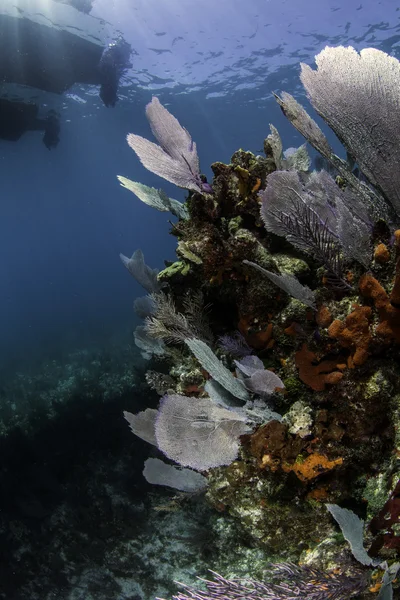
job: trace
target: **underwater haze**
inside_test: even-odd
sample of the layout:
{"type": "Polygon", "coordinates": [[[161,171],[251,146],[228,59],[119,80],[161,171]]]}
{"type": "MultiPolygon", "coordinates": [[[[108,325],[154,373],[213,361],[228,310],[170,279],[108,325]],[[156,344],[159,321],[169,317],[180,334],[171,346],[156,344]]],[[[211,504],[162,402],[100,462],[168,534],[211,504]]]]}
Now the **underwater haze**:
{"type": "MultiPolygon", "coordinates": [[[[316,70],[315,57],[327,47],[373,48],[400,61],[400,4],[387,0],[0,0],[0,53],[5,57],[0,68],[0,320],[0,600],[143,600],[197,597],[191,587],[178,589],[176,580],[190,587],[210,569],[222,575],[197,598],[220,600],[253,597],[262,599],[393,598],[400,550],[397,529],[400,517],[399,450],[399,391],[400,293],[395,285],[400,271],[399,201],[390,197],[387,170],[380,180],[371,156],[358,155],[353,146],[368,146],[369,140],[348,140],[336,117],[328,118],[300,76],[302,62],[316,70]],[[295,243],[295,234],[274,221],[278,212],[299,223],[303,215],[287,209],[290,198],[279,185],[327,203],[311,233],[320,241],[295,243]],[[324,132],[330,150],[325,154],[299,131],[290,109],[275,99],[284,92],[293,95],[324,132]],[[121,184],[117,176],[157,189],[183,204],[183,214],[154,209],[121,184]],[[208,431],[183,443],[177,417],[198,431],[207,422],[208,431]],[[237,290],[255,279],[262,281],[268,271],[268,291],[255,286],[246,296],[237,290]],[[301,569],[320,542],[327,551],[301,569]],[[388,498],[392,509],[389,532],[382,524],[388,498]],[[133,301],[150,293],[157,294],[139,310],[133,301]],[[307,141],[307,148],[293,167],[290,156],[307,141]],[[265,568],[272,562],[273,584],[264,586],[265,568]],[[282,283],[271,283],[279,272],[293,278],[282,283]],[[235,576],[251,583],[234,590],[235,576]],[[372,524],[362,542],[363,521],[372,524]],[[150,151],[142,138],[159,144],[150,151]],[[283,172],[298,179],[278,181],[283,172]],[[339,211],[342,225],[330,223],[339,211]],[[343,233],[345,221],[355,225],[343,233]],[[152,323],[143,331],[144,316],[152,323]],[[196,399],[198,408],[186,409],[196,399]]],[[[371,77],[389,91],[384,75],[397,72],[397,61],[371,77]]],[[[385,105],[370,85],[363,90],[375,107],[385,105]]],[[[387,108],[384,119],[397,131],[400,99],[395,117],[387,108]]],[[[374,115],[367,106],[353,130],[374,115]]],[[[395,149],[382,162],[391,166],[395,149]]],[[[353,106],[351,94],[342,104],[353,106]]]]}
{"type": "MultiPolygon", "coordinates": [[[[62,111],[61,142],[55,151],[50,152],[41,144],[38,133],[28,132],[16,145],[0,140],[3,210],[1,243],[3,257],[1,313],[4,317],[2,332],[2,357],[23,360],[62,349],[63,345],[102,340],[133,325],[132,299],[139,294],[139,288],[127,278],[118,258],[119,251],[128,254],[141,247],[149,265],[162,269],[164,259],[174,260],[174,240],[169,236],[166,216],[152,211],[119,187],[117,173],[156,187],[160,181],[144,170],[125,142],[127,133],[149,134],[144,109],[154,93],[190,132],[198,147],[202,170],[210,177],[210,164],[216,160],[227,161],[238,147],[258,153],[272,121],[282,132],[287,148],[302,143],[301,137],[285,121],[271,93],[283,90],[302,94],[299,78],[299,61],[312,63],[314,57],[326,44],[354,46],[358,50],[372,45],[395,56],[398,51],[398,12],[395,2],[306,2],[303,6],[296,2],[253,1],[247,4],[202,2],[121,2],[94,2],[91,16],[111,23],[108,43],[119,31],[132,47],[132,68],[124,75],[118,105],[110,111],[99,100],[96,89],[76,86],[60,98],[46,98],[49,107],[56,103],[62,111]]],[[[53,2],[27,3],[52,17],[53,2]]],[[[165,190],[183,201],[185,194],[166,185],[165,190]]]]}

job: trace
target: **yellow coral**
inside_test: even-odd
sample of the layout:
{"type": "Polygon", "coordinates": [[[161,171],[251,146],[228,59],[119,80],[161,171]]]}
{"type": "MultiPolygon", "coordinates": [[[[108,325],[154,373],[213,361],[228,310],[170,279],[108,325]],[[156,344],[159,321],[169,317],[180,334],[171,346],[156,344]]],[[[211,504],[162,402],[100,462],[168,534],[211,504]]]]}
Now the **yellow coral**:
{"type": "Polygon", "coordinates": [[[326,472],[343,463],[343,458],[339,458],[334,460],[329,460],[326,456],[316,453],[315,454],[311,454],[301,462],[296,462],[290,465],[286,464],[282,464],[283,471],[288,472],[293,471],[300,480],[304,482],[313,479],[326,472]]]}

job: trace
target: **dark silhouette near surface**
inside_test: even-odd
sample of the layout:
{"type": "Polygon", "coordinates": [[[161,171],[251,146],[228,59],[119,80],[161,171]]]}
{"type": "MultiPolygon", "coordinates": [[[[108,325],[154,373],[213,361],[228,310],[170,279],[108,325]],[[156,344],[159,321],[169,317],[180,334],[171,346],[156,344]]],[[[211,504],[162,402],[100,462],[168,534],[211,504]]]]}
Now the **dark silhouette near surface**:
{"type": "Polygon", "coordinates": [[[120,79],[125,71],[132,66],[130,62],[131,46],[121,38],[119,38],[110,44],[104,51],[100,60],[99,71],[101,80],[100,97],[106,107],[114,107],[118,99],[117,92],[120,79]]]}
{"type": "MultiPolygon", "coordinates": [[[[56,94],[62,94],[76,83],[100,85],[100,97],[105,105],[114,107],[118,99],[117,92],[120,79],[126,69],[131,66],[129,60],[131,52],[131,46],[120,37],[106,47],[65,30],[57,29],[36,23],[26,18],[17,18],[6,15],[0,15],[0,79],[7,91],[7,84],[15,84],[56,94]]],[[[48,149],[55,148],[60,140],[60,120],[57,112],[51,109],[43,118],[39,118],[39,105],[35,102],[28,102],[17,94],[8,95],[3,91],[3,98],[0,97],[0,139],[18,141],[25,131],[38,130],[44,131],[43,141],[48,149]]],[[[89,8],[90,3],[80,2],[81,8],[89,8]]]]}
{"type": "Polygon", "coordinates": [[[12,101],[5,99],[0,99],[0,138],[9,141],[18,141],[25,132],[30,131],[44,131],[43,142],[48,149],[55,148],[59,142],[60,124],[59,114],[55,110],[50,110],[45,118],[39,118],[39,108],[36,104],[32,103],[12,101]]]}

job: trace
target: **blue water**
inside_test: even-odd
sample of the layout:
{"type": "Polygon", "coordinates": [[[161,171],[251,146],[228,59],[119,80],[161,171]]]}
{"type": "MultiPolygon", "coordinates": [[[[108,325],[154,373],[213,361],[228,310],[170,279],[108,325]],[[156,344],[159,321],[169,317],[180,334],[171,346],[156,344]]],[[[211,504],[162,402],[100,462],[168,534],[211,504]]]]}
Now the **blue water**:
{"type": "MultiPolygon", "coordinates": [[[[139,247],[150,267],[163,269],[164,260],[174,261],[176,240],[169,233],[168,213],[160,213],[141,203],[118,184],[117,174],[159,188],[183,202],[185,193],[144,169],[124,138],[131,132],[149,138],[152,136],[145,116],[145,106],[155,94],[189,132],[197,145],[202,172],[212,181],[210,165],[216,160],[228,163],[232,153],[240,147],[259,154],[272,122],[277,127],[287,148],[304,143],[302,138],[284,118],[271,93],[283,90],[293,94],[309,108],[299,79],[300,62],[313,63],[315,55],[327,45],[353,45],[358,50],[372,46],[400,58],[400,11],[394,0],[94,0],[91,12],[83,18],[75,9],[51,0],[23,1],[24,16],[42,14],[55,27],[63,10],[72,24],[76,18],[76,32],[83,33],[90,22],[104,47],[120,34],[132,47],[132,67],[123,75],[116,108],[106,108],[98,96],[98,86],[76,84],[61,96],[42,95],[43,105],[61,111],[61,141],[51,152],[41,143],[41,132],[27,131],[18,142],[0,140],[0,372],[3,372],[3,388],[13,390],[13,402],[17,409],[24,402],[12,377],[39,377],[42,394],[44,366],[52,363],[80,365],[79,353],[93,353],[93,361],[114,355],[120,340],[132,354],[123,359],[140,364],[140,358],[132,347],[132,331],[139,322],[132,309],[133,299],[143,294],[140,286],[127,273],[119,259],[119,253],[129,255],[139,247]]],[[[70,572],[60,568],[60,580],[52,579],[44,593],[35,578],[44,578],[39,565],[31,559],[21,588],[18,576],[10,583],[10,572],[6,568],[7,591],[2,592],[0,575],[0,599],[23,600],[30,598],[59,600],[96,598],[77,574],[76,590],[72,592],[70,572]]],[[[23,512],[10,517],[24,530],[25,542],[39,536],[44,520],[37,516],[42,509],[47,516],[58,504],[59,498],[49,501],[38,492],[42,506],[33,517],[23,512]]],[[[97,597],[115,599],[145,598],[139,588],[110,586],[110,591],[97,597]]],[[[140,486],[135,478],[126,482],[126,489],[139,485],[136,506],[130,518],[133,522],[144,509],[140,496],[140,486]]],[[[17,548],[4,528],[0,532],[3,561],[7,562],[6,547],[17,548]]],[[[78,412],[68,415],[71,437],[83,417],[78,412]]],[[[78,434],[78,440],[87,439],[97,419],[84,421],[88,433],[78,434]]],[[[119,415],[129,396],[129,381],[118,403],[119,415]]],[[[68,515],[51,524],[55,537],[68,515]]],[[[133,442],[123,424],[117,424],[118,434],[133,442]]],[[[66,479],[57,470],[58,486],[61,496],[66,479]]],[[[58,365],[53,380],[68,381],[58,365]]],[[[32,393],[32,379],[24,383],[24,397],[32,393]]],[[[48,471],[42,488],[54,491],[48,471]]],[[[46,450],[40,451],[35,465],[40,469],[46,450]]],[[[41,426],[48,431],[45,413],[38,416],[41,426]]],[[[9,473],[13,453],[7,449],[10,462],[1,466],[9,473]]],[[[339,145],[330,132],[326,133],[335,148],[339,152],[339,145]]],[[[48,570],[57,569],[55,553],[48,570]]],[[[91,442],[82,451],[90,458],[91,442]]],[[[0,2],[0,12],[12,0],[0,2]]],[[[199,521],[206,518],[199,507],[199,521]]],[[[95,446],[102,437],[97,430],[95,446]]],[[[72,549],[67,560],[73,565],[72,549]]],[[[89,402],[87,412],[96,410],[89,402]]],[[[100,377],[95,370],[88,377],[100,377]]],[[[35,433],[35,424],[26,427],[35,433]]],[[[118,443],[113,450],[118,457],[118,443]]],[[[100,512],[93,519],[103,519],[100,512]]]]}
{"type": "MultiPolygon", "coordinates": [[[[118,30],[133,47],[132,68],[126,75],[116,109],[105,109],[93,87],[74,87],[67,98],[57,99],[62,108],[61,142],[56,150],[49,152],[40,142],[40,133],[28,132],[18,143],[0,142],[1,194],[1,280],[0,313],[2,317],[1,353],[5,358],[47,352],[72,339],[74,344],[108,335],[117,328],[133,326],[132,299],[140,293],[138,285],[128,278],[118,259],[119,251],[128,254],[141,247],[150,266],[162,268],[164,259],[174,259],[174,240],[168,235],[167,217],[145,206],[118,185],[117,174],[158,187],[161,181],[143,168],[124,140],[129,131],[149,137],[149,128],[143,109],[154,93],[190,132],[197,145],[203,172],[210,177],[210,165],[214,160],[227,161],[238,147],[258,152],[272,122],[280,131],[286,147],[302,144],[301,136],[286,122],[270,92],[283,90],[304,95],[299,81],[299,61],[312,63],[314,55],[326,45],[353,45],[357,50],[372,45],[398,57],[399,15],[395,2],[287,1],[212,2],[206,1],[145,2],[96,0],[91,15],[110,22],[107,43],[118,30]]],[[[183,201],[184,192],[165,183],[165,191],[183,201]]],[[[52,1],[46,9],[51,14],[52,1]]]]}

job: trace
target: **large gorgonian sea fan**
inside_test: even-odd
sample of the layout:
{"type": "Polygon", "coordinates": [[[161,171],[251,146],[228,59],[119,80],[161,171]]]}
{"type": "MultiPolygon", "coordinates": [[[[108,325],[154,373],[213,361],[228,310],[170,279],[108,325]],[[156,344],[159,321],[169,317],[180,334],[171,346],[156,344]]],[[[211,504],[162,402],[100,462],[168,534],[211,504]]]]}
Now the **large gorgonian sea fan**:
{"type": "Polygon", "coordinates": [[[318,196],[311,192],[308,188],[300,179],[298,173],[286,171],[276,171],[268,177],[266,189],[259,194],[262,201],[261,216],[268,231],[284,237],[297,248],[312,255],[327,268],[331,280],[335,282],[338,287],[349,288],[344,280],[343,265],[338,237],[334,231],[333,222],[334,218],[331,206],[325,202],[325,206],[319,202],[318,196]]]}
{"type": "Polygon", "coordinates": [[[237,458],[240,445],[239,440],[240,436],[250,432],[251,428],[246,423],[246,417],[235,412],[216,405],[208,398],[194,398],[173,394],[167,394],[161,401],[156,417],[155,426],[155,435],[158,448],[171,460],[182,466],[191,468],[198,471],[203,471],[223,465],[229,465],[237,458]]]}
{"type": "Polygon", "coordinates": [[[186,129],[180,125],[179,121],[161,104],[157,97],[153,97],[151,101],[146,107],[146,114],[153,133],[159,144],[158,145],[138,135],[128,133],[127,140],[129,145],[135,152],[145,168],[179,187],[200,192],[203,191],[207,192],[211,190],[210,186],[202,181],[200,174],[199,160],[195,143],[186,129]]]}
{"type": "Polygon", "coordinates": [[[355,197],[343,193],[332,178],[324,171],[312,173],[301,178],[297,172],[277,171],[268,176],[266,189],[259,193],[262,202],[261,216],[268,231],[284,237],[297,248],[311,255],[327,269],[327,280],[337,288],[346,289],[350,288],[344,276],[344,256],[358,261],[366,267],[370,264],[371,257],[370,238],[370,225],[368,214],[358,209],[358,204],[355,197]],[[353,202],[355,209],[349,209],[353,202]]]}
{"type": "Polygon", "coordinates": [[[316,56],[316,70],[301,62],[301,81],[314,108],[335,133],[348,151],[352,155],[366,177],[384,196],[387,202],[392,205],[398,215],[400,215],[400,172],[398,166],[400,158],[400,62],[395,58],[376,48],[364,48],[359,53],[352,47],[327,47],[316,56]]]}
{"type": "Polygon", "coordinates": [[[240,578],[226,579],[211,570],[214,580],[202,580],[205,584],[207,590],[201,590],[188,585],[179,583],[184,590],[173,596],[173,600],[238,600],[246,598],[254,600],[329,600],[346,600],[361,593],[366,588],[367,580],[365,571],[358,571],[355,575],[335,574],[331,572],[325,572],[306,566],[298,566],[292,563],[271,564],[267,577],[273,581],[264,582],[253,580],[245,580],[240,578]]]}

